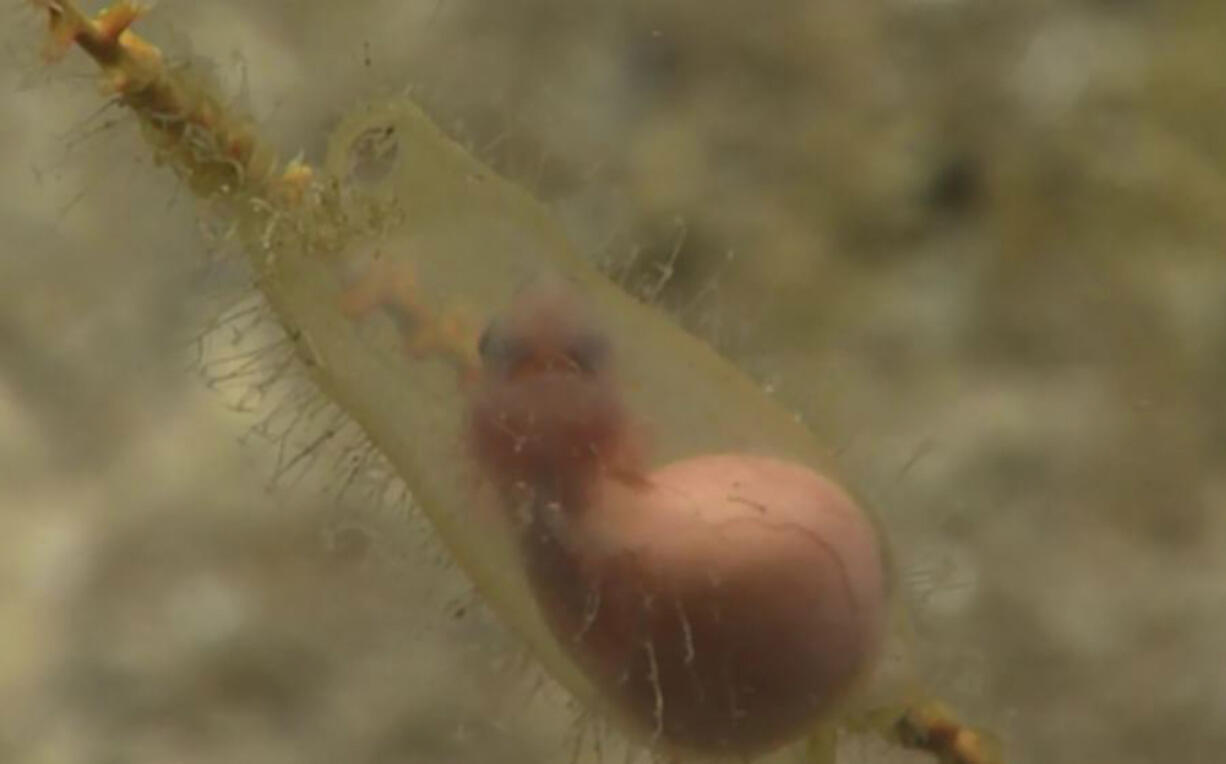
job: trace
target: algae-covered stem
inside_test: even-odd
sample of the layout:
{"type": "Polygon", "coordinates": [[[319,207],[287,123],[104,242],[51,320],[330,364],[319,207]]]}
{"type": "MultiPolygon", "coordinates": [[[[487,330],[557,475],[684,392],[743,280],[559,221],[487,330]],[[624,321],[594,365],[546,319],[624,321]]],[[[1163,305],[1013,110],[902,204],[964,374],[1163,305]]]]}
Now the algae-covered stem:
{"type": "Polygon", "coordinates": [[[250,122],[228,113],[213,92],[168,69],[159,50],[128,29],[144,12],[144,8],[126,0],[110,6],[95,18],[86,17],[72,2],[44,1],[50,22],[50,38],[46,54],[51,60],[60,57],[74,43],[98,62],[110,90],[138,117],[160,160],[172,167],[200,198],[240,199],[271,196],[275,154],[260,144],[250,122]]]}
{"type": "MultiPolygon", "coordinates": [[[[350,413],[395,465],[475,583],[527,638],[550,671],[585,702],[598,704],[669,750],[755,753],[824,720],[866,724],[906,747],[924,750],[955,764],[998,762],[987,739],[920,694],[905,694],[887,711],[840,720],[841,703],[807,695],[842,692],[873,643],[872,630],[841,640],[831,628],[846,620],[823,599],[826,590],[791,586],[785,559],[799,565],[834,560],[832,580],[850,575],[848,561],[830,550],[825,528],[787,514],[810,501],[842,507],[834,516],[860,517],[849,497],[802,465],[817,458],[807,434],[711,352],[625,297],[568,254],[544,211],[524,193],[488,173],[411,108],[390,109],[385,116],[400,127],[413,172],[438,172],[432,183],[400,184],[396,203],[412,203],[411,220],[377,220],[387,212],[376,200],[347,206],[337,170],[321,177],[299,161],[282,168],[249,122],[230,113],[207,84],[166,66],[160,52],[128,29],[143,9],[125,0],[89,19],[71,2],[36,0],[50,20],[52,56],[76,43],[97,62],[115,96],[136,114],[160,161],[172,167],[197,196],[233,219],[261,287],[323,391],[350,413]],[[477,358],[471,332],[418,301],[410,283],[372,266],[348,297],[351,315],[373,305],[390,315],[406,342],[479,377],[475,422],[486,425],[484,465],[503,478],[503,504],[532,486],[522,552],[531,584],[501,581],[513,563],[494,545],[482,546],[449,508],[468,498],[438,474],[438,443],[420,433],[456,424],[412,405],[389,421],[387,406],[405,402],[404,378],[355,350],[337,269],[346,250],[373,228],[400,226],[396,245],[407,249],[459,200],[487,236],[451,226],[446,242],[478,243],[478,262],[445,261],[453,278],[504,280],[516,272],[508,238],[495,219],[504,212],[548,253],[537,257],[559,267],[601,306],[617,337],[649,337],[655,348],[627,347],[622,362],[634,406],[669,424],[676,448],[713,445],[687,440],[686,427],[725,411],[711,441],[726,451],[773,432],[771,451],[799,462],[712,456],[685,459],[627,481],[625,471],[601,471],[563,448],[577,439],[584,448],[623,438],[616,419],[600,419],[614,405],[608,376],[581,363],[568,334],[541,330],[540,303],[530,298],[512,309],[533,345],[526,375],[505,342],[477,358]],[[730,559],[722,528],[747,522],[752,530],[730,559]],[[778,547],[775,523],[779,518],[822,542],[805,545],[794,532],[778,547]],[[810,667],[808,694],[787,685],[786,674],[800,664],[810,667]],[[738,589],[708,574],[747,568],[755,572],[738,589]],[[541,489],[565,485],[579,465],[588,479],[569,493],[541,489]],[[513,450],[495,436],[508,422],[518,428],[513,450]],[[843,657],[833,659],[805,636],[817,633],[843,657]],[[769,626],[719,614],[754,610],[769,626]],[[560,398],[575,406],[566,418],[544,405],[560,398]],[[555,634],[552,640],[534,615],[533,594],[555,634]],[[760,641],[772,631],[791,630],[792,643],[760,641]],[[746,691],[726,708],[709,698],[746,691]],[[774,491],[797,477],[800,494],[774,491]],[[552,445],[523,452],[524,438],[552,445]],[[676,400],[688,400],[693,411],[672,412],[676,400]],[[663,407],[643,392],[659,388],[663,407]],[[662,531],[678,543],[657,543],[662,531]],[[752,722],[737,721],[747,708],[752,722]]],[[[448,395],[438,376],[418,366],[412,380],[423,398],[448,395]]],[[[856,607],[874,599],[848,595],[856,607]]]]}
{"type": "MultiPolygon", "coordinates": [[[[75,3],[58,0],[32,0],[46,10],[51,29],[45,53],[49,61],[59,59],[74,43],[90,56],[101,68],[106,88],[136,116],[158,162],[171,168],[196,195],[238,223],[243,239],[254,245],[247,250],[271,251],[269,238],[274,221],[314,221],[309,237],[300,243],[315,251],[336,250],[342,243],[348,230],[336,206],[335,187],[319,183],[311,167],[297,160],[280,167],[275,149],[260,140],[251,120],[224,106],[211,84],[187,69],[170,69],[160,50],[129,29],[148,9],[130,0],[117,1],[92,18],[84,14],[75,3]]],[[[282,226],[279,235],[294,229],[304,234],[300,226],[282,226]]]]}

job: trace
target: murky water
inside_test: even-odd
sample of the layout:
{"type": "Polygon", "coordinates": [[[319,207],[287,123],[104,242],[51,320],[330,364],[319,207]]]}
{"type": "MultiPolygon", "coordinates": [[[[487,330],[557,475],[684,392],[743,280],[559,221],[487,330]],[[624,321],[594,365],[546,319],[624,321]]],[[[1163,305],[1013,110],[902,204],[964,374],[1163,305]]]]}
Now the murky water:
{"type": "MultiPolygon", "coordinates": [[[[163,2],[139,30],[174,55],[203,57],[282,153],[322,162],[330,129],[368,100],[407,92],[472,153],[543,200],[583,255],[719,349],[816,434],[889,532],[914,633],[910,641],[924,683],[1004,742],[1008,762],[1214,761],[1223,746],[1226,522],[1226,255],[1223,251],[1223,11],[1217,4],[947,3],[497,3],[424,0],[412,3],[163,2]]],[[[43,30],[25,6],[9,8],[2,67],[0,242],[0,759],[18,761],[528,761],[621,758],[619,733],[590,725],[491,613],[354,431],[329,459],[302,458],[310,428],[344,421],[301,380],[279,376],[271,408],[262,397],[279,359],[272,320],[241,302],[246,276],[223,256],[225,230],[202,231],[190,194],[153,162],[130,121],[98,95],[89,63],[76,54],[51,71],[36,61],[43,30]],[[218,316],[202,361],[191,338],[218,316]],[[226,356],[267,345],[255,367],[226,356]],[[363,480],[342,486],[345,466],[357,465],[363,480]]],[[[848,761],[907,759],[865,738],[842,745],[848,761]]]]}

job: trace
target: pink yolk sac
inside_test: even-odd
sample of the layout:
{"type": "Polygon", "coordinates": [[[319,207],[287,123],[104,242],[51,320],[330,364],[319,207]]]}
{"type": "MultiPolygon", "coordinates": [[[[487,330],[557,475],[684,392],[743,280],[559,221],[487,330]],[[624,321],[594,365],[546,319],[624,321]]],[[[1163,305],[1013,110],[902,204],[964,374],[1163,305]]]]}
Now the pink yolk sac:
{"type": "Polygon", "coordinates": [[[492,324],[481,342],[485,377],[474,392],[470,433],[475,454],[520,522],[520,544],[527,573],[543,615],[559,640],[606,698],[612,713],[639,728],[654,744],[706,753],[753,755],[794,740],[833,712],[871,667],[883,641],[888,597],[883,555],[875,527],[844,490],[807,467],[767,457],[727,453],[696,456],[647,472],[639,466],[608,366],[608,345],[581,316],[575,296],[553,282],[521,291],[508,317],[492,324]]]}
{"type": "Polygon", "coordinates": [[[653,471],[644,487],[606,482],[598,500],[573,517],[568,508],[538,506],[523,543],[530,579],[550,626],[619,710],[666,744],[704,751],[752,754],[792,740],[832,711],[871,664],[881,643],[884,624],[885,584],[875,530],[844,492],[812,471],[787,462],[735,454],[698,456],[653,471]]]}

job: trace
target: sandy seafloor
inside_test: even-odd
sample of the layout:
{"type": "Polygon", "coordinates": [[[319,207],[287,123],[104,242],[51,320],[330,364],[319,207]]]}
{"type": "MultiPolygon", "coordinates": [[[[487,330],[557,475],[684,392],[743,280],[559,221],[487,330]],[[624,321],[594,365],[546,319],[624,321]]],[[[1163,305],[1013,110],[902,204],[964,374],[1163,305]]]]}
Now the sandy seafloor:
{"type": "MultiPolygon", "coordinates": [[[[379,1],[165,0],[141,29],[173,54],[207,59],[285,153],[319,158],[329,127],[361,100],[411,90],[444,127],[551,204],[582,248],[718,346],[837,448],[846,475],[880,512],[897,548],[901,581],[916,616],[915,650],[932,689],[1002,737],[1011,764],[1226,762],[1226,6],[1219,1],[959,0],[379,1]]],[[[187,192],[151,162],[131,123],[104,102],[79,54],[50,71],[39,64],[40,30],[25,3],[5,2],[0,71],[0,762],[567,762],[574,752],[575,715],[474,597],[423,526],[396,508],[334,507],[316,485],[328,474],[268,486],[276,454],[193,373],[183,342],[205,322],[216,283],[201,276],[208,250],[187,192]]],[[[853,738],[843,746],[847,761],[920,761],[853,738]]]]}

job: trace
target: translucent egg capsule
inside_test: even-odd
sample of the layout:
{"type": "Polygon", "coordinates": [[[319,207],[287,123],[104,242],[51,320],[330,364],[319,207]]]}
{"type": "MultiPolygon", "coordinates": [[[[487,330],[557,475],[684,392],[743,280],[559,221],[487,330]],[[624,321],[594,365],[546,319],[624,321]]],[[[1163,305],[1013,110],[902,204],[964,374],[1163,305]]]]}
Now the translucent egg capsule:
{"type": "MultiPolygon", "coordinates": [[[[876,526],[824,468],[822,451],[805,428],[708,347],[607,282],[571,250],[539,204],[447,142],[412,104],[376,106],[338,130],[329,166],[342,173],[365,135],[398,136],[394,171],[352,195],[374,208],[396,200],[405,219],[345,266],[366,301],[363,357],[341,362],[365,406],[378,398],[363,389],[388,373],[387,407],[366,428],[395,463],[427,468],[409,484],[493,604],[526,633],[543,656],[555,656],[591,702],[626,721],[640,738],[654,745],[704,753],[757,754],[803,736],[841,709],[879,655],[889,611],[886,559],[876,526]],[[444,322],[457,328],[458,295],[468,305],[493,306],[492,317],[440,345],[444,322]],[[372,293],[370,283],[414,285],[372,293]],[[479,358],[461,364],[465,345],[477,348],[479,358]]],[[[318,334],[328,329],[302,324],[330,368],[318,334]]],[[[333,296],[320,294],[311,305],[336,304],[333,296]]]]}
{"type": "MultiPolygon", "coordinates": [[[[319,389],[358,424],[395,469],[492,609],[518,632],[551,675],[589,707],[620,721],[630,737],[653,750],[683,758],[764,753],[796,740],[830,741],[823,732],[848,721],[864,721],[898,742],[960,763],[994,760],[983,738],[913,691],[911,684],[881,682],[881,657],[900,621],[891,597],[889,560],[877,525],[835,478],[813,434],[713,350],[612,284],[575,253],[547,210],[517,186],[498,177],[449,139],[413,103],[400,99],[369,105],[342,121],[319,170],[295,162],[281,169],[247,123],[229,114],[201,82],[164,67],[158,50],[127,29],[140,13],[125,2],[90,20],[70,2],[39,2],[50,20],[55,49],[75,43],[96,60],[120,101],[136,112],[159,155],[214,210],[232,218],[259,286],[319,389]]],[[[813,743],[811,758],[830,756],[829,742],[813,743]]]]}

